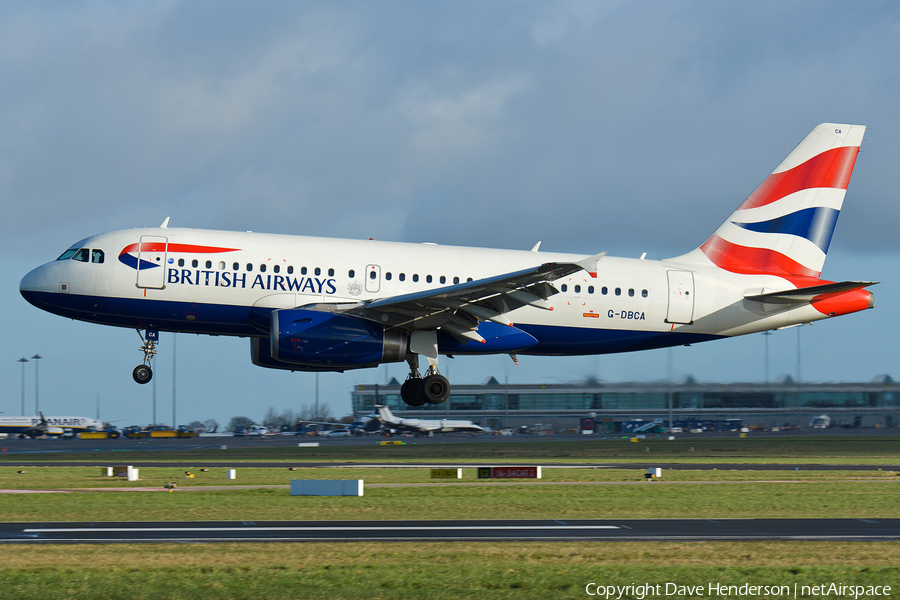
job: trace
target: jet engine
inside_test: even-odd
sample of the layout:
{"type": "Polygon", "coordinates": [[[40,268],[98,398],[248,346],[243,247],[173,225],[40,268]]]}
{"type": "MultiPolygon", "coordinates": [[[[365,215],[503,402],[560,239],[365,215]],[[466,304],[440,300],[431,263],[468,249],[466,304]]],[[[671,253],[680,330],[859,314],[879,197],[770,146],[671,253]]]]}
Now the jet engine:
{"type": "Polygon", "coordinates": [[[252,346],[253,362],[260,366],[293,370],[336,371],[358,368],[373,367],[386,362],[400,362],[406,359],[408,340],[407,331],[386,327],[374,321],[332,312],[303,309],[280,309],[271,312],[269,348],[260,340],[255,340],[252,346]]]}

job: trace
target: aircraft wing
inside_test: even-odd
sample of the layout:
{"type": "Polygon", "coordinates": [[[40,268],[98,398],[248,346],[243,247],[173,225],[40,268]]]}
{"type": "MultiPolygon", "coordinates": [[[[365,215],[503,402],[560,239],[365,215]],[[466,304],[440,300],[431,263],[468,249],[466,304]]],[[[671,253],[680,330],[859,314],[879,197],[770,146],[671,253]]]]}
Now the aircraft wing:
{"type": "Polygon", "coordinates": [[[878,282],[850,281],[832,283],[814,286],[760,294],[745,296],[746,300],[776,304],[800,304],[809,302],[818,296],[849,291],[874,285],[878,282]]]}
{"type": "Polygon", "coordinates": [[[388,315],[387,321],[392,326],[413,329],[441,329],[463,342],[470,340],[484,342],[476,330],[480,321],[488,320],[505,325],[513,325],[503,314],[528,305],[547,310],[553,309],[545,300],[559,291],[550,282],[584,270],[595,274],[598,262],[606,252],[575,262],[569,263],[561,262],[545,263],[535,267],[477,280],[419,292],[372,300],[352,308],[346,312],[385,322],[381,315],[388,315]]]}

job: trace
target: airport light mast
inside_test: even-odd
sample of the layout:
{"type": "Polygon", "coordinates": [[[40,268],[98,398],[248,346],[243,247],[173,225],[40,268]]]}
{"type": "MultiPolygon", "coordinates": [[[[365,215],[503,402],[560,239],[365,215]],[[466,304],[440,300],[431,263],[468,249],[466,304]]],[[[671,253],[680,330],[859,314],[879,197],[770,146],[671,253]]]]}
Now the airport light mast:
{"type": "Polygon", "coordinates": [[[40,415],[39,404],[39,374],[38,361],[43,358],[43,357],[38,354],[36,354],[30,358],[35,362],[35,415],[40,415]]]}
{"type": "Polygon", "coordinates": [[[25,363],[29,362],[27,358],[21,357],[17,362],[21,363],[22,367],[21,372],[21,413],[24,417],[25,413],[25,363]]]}

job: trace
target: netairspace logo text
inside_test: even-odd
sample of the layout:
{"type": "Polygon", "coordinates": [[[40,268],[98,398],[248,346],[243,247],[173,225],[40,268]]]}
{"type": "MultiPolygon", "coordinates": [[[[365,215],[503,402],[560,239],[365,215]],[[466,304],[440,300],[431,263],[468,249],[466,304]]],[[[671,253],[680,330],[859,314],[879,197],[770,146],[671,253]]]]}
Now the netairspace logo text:
{"type": "Polygon", "coordinates": [[[703,585],[681,585],[673,583],[657,584],[632,584],[623,586],[598,584],[593,582],[585,586],[586,594],[608,600],[620,600],[624,598],[634,598],[638,600],[653,598],[701,596],[713,597],[717,596],[740,597],[773,597],[796,598],[812,596],[859,599],[864,598],[890,596],[892,586],[856,585],[849,585],[837,583],[824,583],[817,585],[755,585],[747,583],[740,585],[728,585],[714,582],[703,585]]]}

